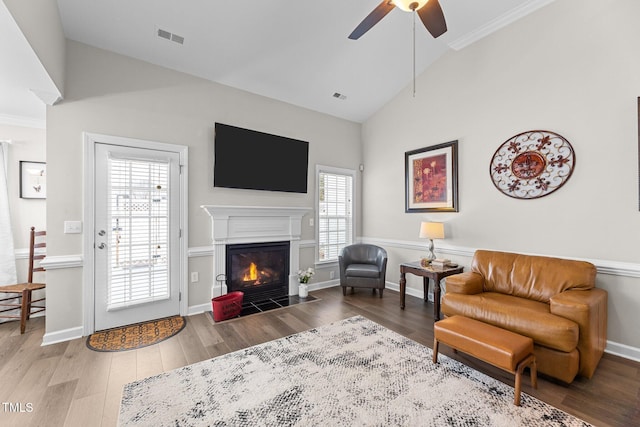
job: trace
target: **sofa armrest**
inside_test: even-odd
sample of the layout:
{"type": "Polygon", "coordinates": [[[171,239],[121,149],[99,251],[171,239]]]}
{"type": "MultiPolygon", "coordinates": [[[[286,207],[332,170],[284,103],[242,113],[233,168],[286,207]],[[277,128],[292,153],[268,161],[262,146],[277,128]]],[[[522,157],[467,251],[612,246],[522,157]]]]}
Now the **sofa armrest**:
{"type": "Polygon", "coordinates": [[[445,278],[446,293],[471,294],[477,294],[483,292],[484,277],[480,274],[475,272],[463,272],[463,273],[452,275],[445,278]]]}
{"type": "Polygon", "coordinates": [[[349,261],[349,259],[341,254],[338,258],[339,262],[339,269],[340,283],[346,283],[346,268],[349,261]]]}
{"type": "Polygon", "coordinates": [[[606,346],[607,326],[607,293],[604,289],[593,288],[589,290],[569,290],[553,296],[550,300],[550,309],[551,313],[574,321],[579,325],[579,331],[578,349],[580,354],[580,374],[591,379],[606,346]]]}
{"type": "Polygon", "coordinates": [[[381,277],[385,277],[386,273],[387,261],[387,256],[386,251],[378,251],[378,253],[376,259],[376,265],[378,266],[379,270],[381,273],[381,277]]]}

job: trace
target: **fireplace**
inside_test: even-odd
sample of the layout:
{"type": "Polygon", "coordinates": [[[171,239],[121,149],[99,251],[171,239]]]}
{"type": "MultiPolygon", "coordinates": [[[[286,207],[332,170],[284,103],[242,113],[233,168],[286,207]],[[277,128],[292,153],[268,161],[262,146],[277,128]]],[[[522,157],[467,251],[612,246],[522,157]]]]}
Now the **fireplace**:
{"type": "Polygon", "coordinates": [[[289,241],[279,242],[252,243],[242,244],[231,244],[226,246],[226,283],[229,292],[236,291],[244,291],[244,302],[255,302],[289,295],[289,272],[290,266],[289,259],[290,245],[289,241]]]}
{"type": "Polygon", "coordinates": [[[241,245],[251,243],[287,243],[289,248],[288,261],[288,277],[284,278],[286,290],[283,294],[290,296],[298,294],[298,285],[297,272],[300,268],[300,243],[303,216],[310,213],[310,209],[301,207],[271,207],[206,205],[201,206],[211,218],[211,233],[214,250],[213,278],[226,278],[226,280],[216,280],[211,287],[211,298],[226,294],[229,290],[228,284],[233,285],[227,266],[227,248],[236,245],[241,245]]]}

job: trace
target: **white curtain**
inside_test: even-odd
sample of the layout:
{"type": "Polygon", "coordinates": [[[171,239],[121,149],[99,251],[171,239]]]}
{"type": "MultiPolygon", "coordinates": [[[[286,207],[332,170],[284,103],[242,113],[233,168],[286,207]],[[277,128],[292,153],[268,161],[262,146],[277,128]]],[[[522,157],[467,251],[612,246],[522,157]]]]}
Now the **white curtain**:
{"type": "Polygon", "coordinates": [[[14,284],[17,283],[15,256],[10,215],[10,209],[8,196],[7,171],[7,154],[9,146],[5,141],[0,144],[0,285],[14,284]]]}

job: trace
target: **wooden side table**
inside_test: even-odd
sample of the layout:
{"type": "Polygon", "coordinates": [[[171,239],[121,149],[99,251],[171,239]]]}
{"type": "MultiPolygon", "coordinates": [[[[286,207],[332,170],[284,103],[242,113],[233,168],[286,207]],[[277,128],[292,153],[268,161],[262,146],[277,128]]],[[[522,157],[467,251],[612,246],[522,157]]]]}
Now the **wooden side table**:
{"type": "Polygon", "coordinates": [[[405,309],[406,285],[406,273],[410,273],[419,276],[423,277],[424,299],[426,301],[428,297],[427,295],[429,279],[432,279],[434,283],[434,321],[440,320],[440,299],[441,289],[440,284],[441,280],[448,276],[461,273],[463,272],[463,267],[456,267],[452,268],[448,267],[443,268],[423,267],[419,261],[400,264],[400,308],[405,309]]]}

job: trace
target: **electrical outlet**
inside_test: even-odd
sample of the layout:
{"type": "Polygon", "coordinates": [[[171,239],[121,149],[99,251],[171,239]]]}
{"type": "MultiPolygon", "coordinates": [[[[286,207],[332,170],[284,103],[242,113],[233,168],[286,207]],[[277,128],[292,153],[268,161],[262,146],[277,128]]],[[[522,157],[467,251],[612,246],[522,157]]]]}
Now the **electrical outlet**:
{"type": "Polygon", "coordinates": [[[198,282],[199,280],[199,273],[197,272],[192,272],[191,275],[191,282],[194,283],[198,282]]]}
{"type": "Polygon", "coordinates": [[[335,279],[335,271],[330,271],[330,279],[335,279]]]}
{"type": "Polygon", "coordinates": [[[314,226],[314,218],[310,218],[309,221],[309,226],[312,227],[314,226]]]}

